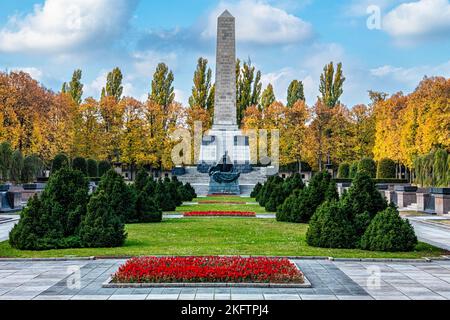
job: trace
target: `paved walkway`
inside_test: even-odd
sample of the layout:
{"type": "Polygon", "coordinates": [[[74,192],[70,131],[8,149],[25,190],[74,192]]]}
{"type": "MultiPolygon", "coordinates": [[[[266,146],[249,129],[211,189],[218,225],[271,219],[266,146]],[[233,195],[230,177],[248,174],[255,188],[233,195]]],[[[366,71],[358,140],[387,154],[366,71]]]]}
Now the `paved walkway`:
{"type": "Polygon", "coordinates": [[[117,299],[150,300],[271,300],[374,300],[410,299],[421,300],[428,299],[439,300],[450,299],[450,261],[418,262],[367,262],[312,260],[294,260],[312,283],[312,288],[294,289],[290,288],[133,288],[116,289],[112,288],[102,288],[102,284],[125,260],[109,259],[110,260],[44,261],[0,261],[0,300],[113,300],[117,299]]]}
{"type": "Polygon", "coordinates": [[[432,224],[426,221],[434,221],[433,217],[428,218],[418,217],[408,217],[408,219],[411,223],[415,230],[417,236],[420,241],[425,242],[440,248],[450,251],[450,229],[449,227],[432,224]]]}
{"type": "Polygon", "coordinates": [[[19,216],[13,215],[15,216],[0,216],[0,218],[4,218],[9,220],[5,220],[1,219],[0,224],[0,242],[5,241],[9,239],[9,233],[16,223],[17,223],[20,216],[19,216]],[[8,219],[12,218],[11,219],[11,220],[8,219]]]}

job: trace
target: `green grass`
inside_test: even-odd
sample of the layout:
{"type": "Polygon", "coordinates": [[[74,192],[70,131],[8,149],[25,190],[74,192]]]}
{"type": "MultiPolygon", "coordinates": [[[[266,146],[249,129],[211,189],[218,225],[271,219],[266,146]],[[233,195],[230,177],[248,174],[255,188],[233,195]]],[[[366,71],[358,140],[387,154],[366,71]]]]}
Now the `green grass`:
{"type": "Polygon", "coordinates": [[[306,244],[305,235],[308,225],[300,224],[279,223],[272,219],[240,218],[189,218],[187,219],[167,219],[157,224],[145,224],[127,225],[128,237],[124,247],[116,248],[86,249],[74,249],[43,251],[37,252],[16,250],[11,248],[8,242],[0,242],[0,257],[24,257],[28,258],[77,256],[81,257],[90,256],[129,256],[152,255],[250,255],[257,256],[261,255],[276,256],[326,256],[354,258],[420,258],[426,256],[437,256],[445,253],[441,250],[422,243],[417,246],[416,251],[407,253],[394,253],[372,252],[357,250],[326,249],[310,247],[306,244]]]}
{"type": "Polygon", "coordinates": [[[183,205],[177,208],[175,212],[180,212],[201,211],[201,212],[208,211],[241,211],[250,212],[263,213],[267,213],[264,207],[257,205],[235,204],[199,204],[197,205],[183,205]]]}

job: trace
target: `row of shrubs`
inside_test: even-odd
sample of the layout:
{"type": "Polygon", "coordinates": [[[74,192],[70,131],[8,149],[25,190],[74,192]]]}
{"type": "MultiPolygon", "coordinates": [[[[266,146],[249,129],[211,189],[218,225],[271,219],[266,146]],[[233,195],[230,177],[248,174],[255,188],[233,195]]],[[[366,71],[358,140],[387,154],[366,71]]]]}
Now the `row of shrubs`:
{"type": "Polygon", "coordinates": [[[122,176],[110,169],[101,179],[99,186],[93,194],[89,195],[87,178],[81,171],[65,166],[52,174],[46,187],[40,197],[36,196],[30,199],[28,205],[22,212],[20,221],[11,231],[9,240],[12,247],[22,250],[43,250],[69,248],[115,247],[122,246],[127,236],[124,223],[158,222],[162,221],[162,210],[172,211],[183,201],[189,201],[196,197],[194,190],[189,184],[184,185],[175,178],[156,181],[147,175],[145,171],[139,171],[138,178],[134,184],[127,185],[122,176]]]}
{"type": "Polygon", "coordinates": [[[68,157],[64,154],[57,154],[52,162],[51,172],[55,172],[59,170],[65,166],[71,166],[72,168],[80,171],[88,177],[93,178],[101,177],[107,172],[111,169],[111,165],[109,161],[103,160],[98,162],[92,159],[86,159],[82,157],[77,157],[70,161],[68,157]]]}
{"type": "MultiPolygon", "coordinates": [[[[388,206],[387,202],[377,189],[374,181],[365,171],[357,173],[349,190],[340,199],[336,188],[336,184],[328,172],[322,172],[315,174],[307,186],[298,183],[281,203],[276,206],[276,215],[277,221],[296,223],[309,223],[307,234],[307,243],[312,246],[328,248],[358,248],[375,251],[412,251],[418,242],[411,224],[400,217],[397,209],[392,205],[388,206]]],[[[257,186],[253,193],[259,203],[263,205],[270,200],[281,201],[283,197],[277,197],[275,189],[286,184],[288,179],[284,180],[278,177],[272,177],[263,185],[257,186]]]]}
{"type": "Polygon", "coordinates": [[[278,175],[269,177],[269,178],[265,184],[258,183],[255,187],[251,195],[252,197],[256,198],[256,201],[268,211],[271,212],[275,212],[278,206],[284,202],[286,198],[288,198],[290,194],[296,190],[301,189],[305,186],[302,180],[300,175],[297,173],[285,179],[278,176],[278,175]]]}
{"type": "Polygon", "coordinates": [[[381,160],[376,163],[373,159],[369,158],[365,158],[360,161],[356,161],[351,163],[344,162],[339,165],[337,177],[340,179],[351,179],[355,178],[358,172],[364,172],[372,178],[383,179],[392,179],[396,178],[396,165],[394,161],[386,158],[381,160]]]}

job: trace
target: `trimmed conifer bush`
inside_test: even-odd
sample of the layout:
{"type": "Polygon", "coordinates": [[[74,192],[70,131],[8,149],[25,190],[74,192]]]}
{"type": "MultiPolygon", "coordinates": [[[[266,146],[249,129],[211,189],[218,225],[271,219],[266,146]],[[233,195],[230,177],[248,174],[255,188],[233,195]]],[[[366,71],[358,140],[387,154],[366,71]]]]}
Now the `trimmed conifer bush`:
{"type": "Polygon", "coordinates": [[[406,252],[414,250],[415,246],[417,245],[418,241],[413,228],[408,220],[403,220],[395,207],[389,206],[387,209],[377,214],[371,222],[364,234],[361,240],[361,248],[366,250],[377,251],[397,252],[402,251],[406,252]]]}
{"type": "Polygon", "coordinates": [[[306,238],[307,243],[311,246],[326,248],[351,248],[355,247],[356,239],[356,234],[352,222],[348,219],[348,214],[338,201],[333,200],[324,202],[316,211],[312,217],[307,231],[306,238]]]}
{"type": "Polygon", "coordinates": [[[88,177],[93,178],[97,178],[98,176],[98,165],[97,161],[92,159],[88,159],[87,162],[87,171],[88,177]]]}
{"type": "Polygon", "coordinates": [[[378,163],[377,170],[377,179],[393,179],[396,177],[395,162],[392,160],[387,158],[383,158],[385,159],[381,159],[378,163]]]}
{"type": "Polygon", "coordinates": [[[175,211],[176,209],[176,204],[174,200],[171,195],[168,185],[164,183],[160,178],[156,184],[155,193],[155,201],[159,208],[164,212],[171,211],[175,211]]]}
{"type": "Polygon", "coordinates": [[[374,160],[370,158],[365,158],[361,160],[358,165],[358,172],[363,172],[367,173],[370,177],[371,178],[375,178],[376,176],[376,170],[377,172],[376,164],[374,160]]]}
{"type": "Polygon", "coordinates": [[[88,171],[87,170],[87,163],[85,159],[81,157],[77,157],[73,159],[72,164],[72,168],[80,171],[87,176],[88,171]]]}
{"type": "Polygon", "coordinates": [[[145,170],[141,169],[137,173],[134,185],[133,185],[135,192],[137,196],[136,201],[135,214],[127,220],[130,223],[141,223],[158,222],[162,221],[162,212],[158,206],[155,200],[156,190],[156,184],[153,178],[149,176],[145,170]]]}
{"type": "Polygon", "coordinates": [[[183,201],[191,201],[196,198],[197,198],[197,195],[195,190],[190,183],[186,183],[184,186],[185,191],[189,196],[183,201]]]}
{"type": "Polygon", "coordinates": [[[53,174],[55,172],[66,166],[69,166],[69,161],[68,157],[64,154],[61,153],[61,154],[56,155],[52,162],[52,168],[51,170],[53,174]]]}
{"type": "Polygon", "coordinates": [[[93,195],[90,200],[87,209],[87,213],[81,225],[80,234],[81,241],[84,247],[94,248],[118,247],[123,245],[127,236],[124,224],[119,212],[112,202],[110,197],[104,190],[100,190],[93,195]]]}
{"type": "Polygon", "coordinates": [[[347,193],[343,196],[341,200],[346,212],[350,214],[350,219],[354,222],[357,233],[360,237],[364,233],[370,222],[377,213],[387,208],[387,202],[377,189],[374,182],[367,173],[362,172],[357,174],[352,184],[347,193]]]}
{"type": "Polygon", "coordinates": [[[299,189],[287,198],[283,204],[277,209],[277,220],[282,221],[300,223],[308,223],[318,206],[320,206],[325,200],[338,200],[338,195],[335,183],[332,181],[331,176],[328,172],[320,172],[315,174],[307,187],[303,189],[299,189]]]}
{"type": "Polygon", "coordinates": [[[259,182],[255,185],[255,186],[252,192],[251,193],[250,197],[255,198],[256,198],[258,194],[261,190],[263,185],[259,182]]]}
{"type": "Polygon", "coordinates": [[[20,221],[13,229],[10,234],[10,242],[11,246],[23,250],[42,250],[62,248],[79,247],[80,243],[78,235],[80,223],[82,218],[86,213],[86,207],[88,200],[88,184],[86,179],[82,173],[76,170],[73,170],[66,166],[57,171],[51,176],[45,189],[39,198],[36,196],[30,200],[27,206],[22,212],[20,221]]]}
{"type": "Polygon", "coordinates": [[[98,163],[98,176],[101,177],[105,174],[110,170],[111,170],[111,165],[108,161],[104,160],[103,160],[98,163]]]}
{"type": "Polygon", "coordinates": [[[337,178],[341,179],[345,179],[350,177],[350,164],[344,162],[339,165],[338,171],[337,178]]]}
{"type": "Polygon", "coordinates": [[[97,191],[104,191],[105,195],[108,199],[110,208],[114,211],[114,213],[120,217],[124,223],[130,220],[132,220],[135,215],[136,194],[133,187],[126,184],[122,176],[113,170],[109,170],[106,174],[103,175],[99,184],[97,191]]]}

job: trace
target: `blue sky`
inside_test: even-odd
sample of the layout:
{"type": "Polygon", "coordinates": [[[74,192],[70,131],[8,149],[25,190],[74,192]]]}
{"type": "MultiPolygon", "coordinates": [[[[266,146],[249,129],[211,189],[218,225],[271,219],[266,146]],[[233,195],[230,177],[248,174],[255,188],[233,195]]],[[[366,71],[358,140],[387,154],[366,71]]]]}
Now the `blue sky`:
{"type": "Polygon", "coordinates": [[[324,0],[231,0],[221,1],[199,0],[145,1],[141,0],[23,0],[19,1],[1,1],[0,6],[0,70],[25,70],[49,88],[60,90],[62,82],[69,80],[74,69],[82,68],[86,96],[98,97],[105,82],[106,73],[118,65],[124,73],[124,93],[144,100],[149,91],[152,75],[158,62],[166,62],[175,73],[176,100],[186,104],[192,85],[192,78],[198,56],[206,57],[214,70],[216,17],[226,8],[237,18],[238,57],[242,60],[250,59],[255,66],[263,72],[263,85],[274,84],[277,99],[285,101],[288,83],[296,78],[304,82],[308,104],[313,105],[318,94],[318,82],[323,66],[330,61],[342,62],[346,79],[342,102],[350,107],[356,104],[368,102],[367,90],[376,90],[392,93],[399,91],[411,92],[424,76],[450,76],[450,0],[357,0],[338,1],[324,0]],[[375,29],[368,29],[368,20],[376,25],[375,29]]]}

